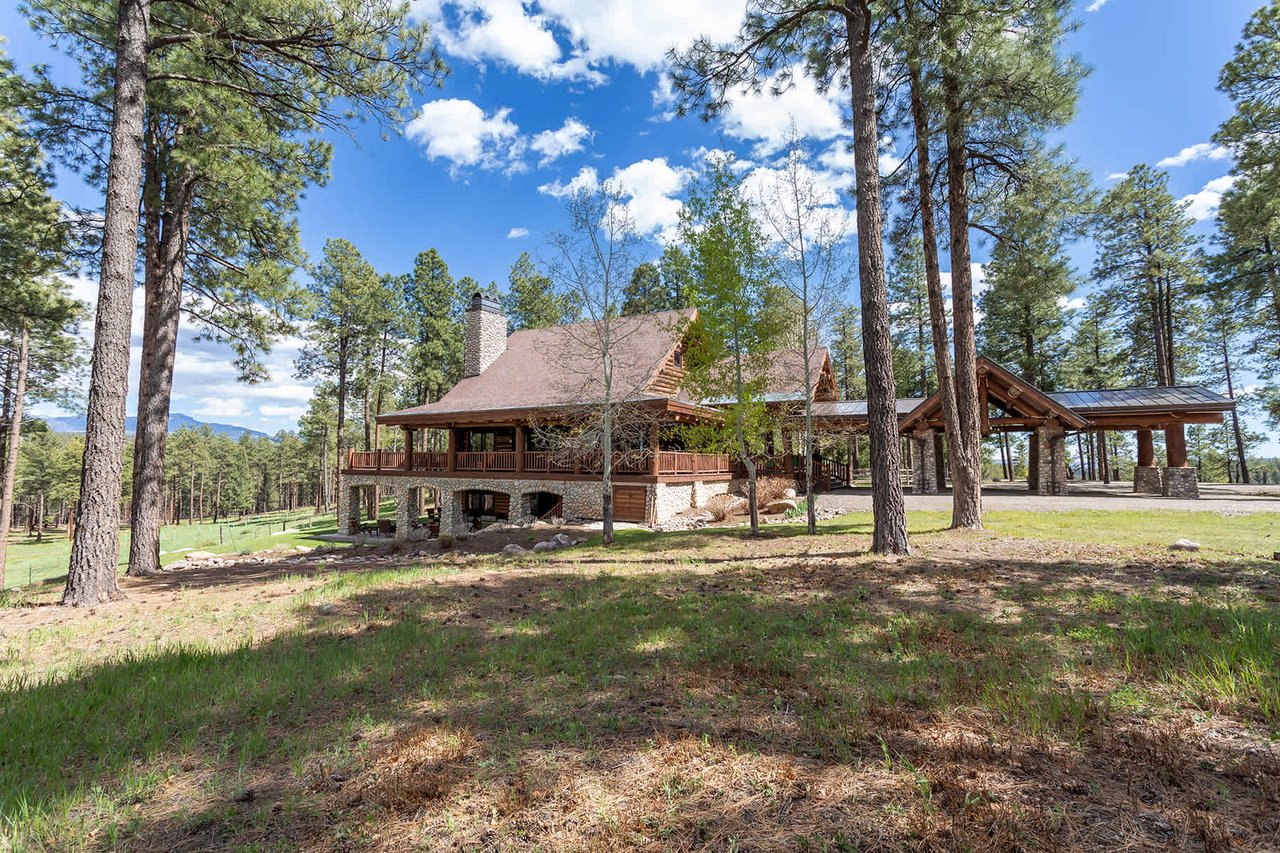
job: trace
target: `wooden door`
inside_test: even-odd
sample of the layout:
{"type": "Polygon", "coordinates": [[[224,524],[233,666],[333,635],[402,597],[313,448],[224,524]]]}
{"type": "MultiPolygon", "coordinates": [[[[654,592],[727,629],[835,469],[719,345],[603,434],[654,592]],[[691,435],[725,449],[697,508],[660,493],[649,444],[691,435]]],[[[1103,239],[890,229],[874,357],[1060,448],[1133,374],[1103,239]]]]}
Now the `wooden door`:
{"type": "Polygon", "coordinates": [[[646,522],[646,506],[647,486],[628,486],[614,485],[613,490],[613,500],[614,518],[618,521],[641,523],[646,522]]]}

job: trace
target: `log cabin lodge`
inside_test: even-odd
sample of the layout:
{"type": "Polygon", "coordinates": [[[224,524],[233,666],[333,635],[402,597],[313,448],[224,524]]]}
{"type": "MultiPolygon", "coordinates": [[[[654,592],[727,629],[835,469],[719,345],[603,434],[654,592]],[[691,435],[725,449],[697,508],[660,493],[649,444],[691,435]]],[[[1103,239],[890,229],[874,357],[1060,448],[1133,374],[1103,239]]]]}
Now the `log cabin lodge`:
{"type": "MultiPolygon", "coordinates": [[[[602,397],[596,377],[599,359],[586,341],[589,323],[508,332],[507,320],[499,304],[477,293],[467,309],[463,379],[437,402],[380,415],[379,424],[403,430],[405,451],[350,451],[343,474],[343,533],[358,533],[362,490],[374,487],[397,502],[395,537],[406,538],[419,523],[456,533],[496,520],[518,523],[538,518],[599,519],[602,501],[599,453],[580,452],[570,456],[540,440],[550,425],[602,397]],[[424,521],[419,513],[428,489],[436,507],[424,521]],[[427,431],[435,431],[437,450],[425,449],[427,431]]],[[[1044,392],[986,358],[978,359],[980,412],[983,433],[1028,432],[1028,492],[1043,495],[1068,494],[1067,435],[1100,431],[1135,431],[1138,450],[1133,492],[1185,498],[1198,498],[1196,470],[1187,461],[1185,425],[1221,423],[1235,402],[1203,386],[1190,386],[1044,392]],[[1164,432],[1165,459],[1157,465],[1153,432],[1164,432]]],[[[682,386],[685,331],[695,309],[613,319],[614,394],[650,414],[647,438],[614,450],[613,499],[616,520],[653,525],[736,488],[744,475],[730,456],[692,452],[681,446],[679,430],[665,428],[714,416],[714,407],[689,398],[682,386]]],[[[910,487],[917,494],[945,489],[941,401],[937,393],[926,399],[897,399],[899,430],[906,444],[910,487]]],[[[761,474],[803,477],[803,462],[795,457],[793,435],[803,427],[804,365],[799,354],[779,353],[773,357],[766,398],[770,405],[787,407],[781,432],[771,443],[779,452],[760,462],[761,474]]],[[[839,400],[828,352],[817,347],[810,361],[815,435],[849,435],[867,430],[866,402],[839,400]]],[[[815,487],[821,491],[851,485],[850,464],[820,455],[815,455],[815,487]]]]}

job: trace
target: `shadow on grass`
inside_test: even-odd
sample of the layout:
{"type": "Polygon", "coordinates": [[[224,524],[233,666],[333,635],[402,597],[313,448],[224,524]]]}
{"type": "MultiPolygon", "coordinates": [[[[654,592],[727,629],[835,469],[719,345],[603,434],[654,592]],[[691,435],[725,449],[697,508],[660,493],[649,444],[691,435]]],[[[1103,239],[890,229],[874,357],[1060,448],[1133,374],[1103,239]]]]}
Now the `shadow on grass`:
{"type": "MultiPolygon", "coordinates": [[[[346,777],[361,785],[371,756],[363,745],[389,733],[431,725],[475,737],[485,757],[466,772],[485,791],[508,784],[525,766],[566,751],[624,770],[655,749],[655,740],[719,744],[734,754],[759,754],[820,767],[931,768],[933,790],[955,782],[957,750],[925,735],[927,726],[957,715],[978,721],[987,745],[972,747],[983,761],[1024,761],[1046,741],[1075,747],[1069,762],[1105,768],[1117,788],[1052,793],[1062,808],[1086,812],[1151,770],[1151,757],[1129,756],[1133,767],[1116,766],[1110,688],[1087,687],[1081,673],[1114,674],[1137,696],[1162,692],[1278,725],[1280,619],[1276,609],[1117,596],[1063,598],[1078,565],[1007,563],[1007,590],[1022,610],[1018,618],[985,610],[960,597],[924,599],[904,591],[905,582],[946,586],[953,576],[936,567],[885,566],[813,572],[801,568],[593,577],[558,573],[497,572],[469,585],[427,582],[378,586],[395,575],[335,578],[331,591],[345,592],[333,614],[300,603],[300,627],[262,643],[227,651],[177,646],[128,656],[59,682],[9,682],[0,695],[0,811],[5,833],[61,848],[95,836],[103,849],[126,846],[180,849],[327,839],[361,825],[368,809],[335,808],[327,797],[346,777]],[[212,774],[183,810],[133,817],[132,804],[148,802],[187,767],[212,774]],[[234,798],[247,784],[268,784],[278,812],[262,796],[242,803],[234,798]]],[[[1256,800],[1258,782],[1212,773],[1158,807],[1172,813],[1189,797],[1225,784],[1244,804],[1256,800]]],[[[698,829],[659,815],[643,833],[695,847],[698,829]]],[[[972,810],[967,787],[953,821],[978,821],[965,832],[988,831],[997,814],[972,810]]],[[[1054,843],[1080,829],[1050,822],[1035,830],[1054,843]]],[[[728,809],[711,823],[741,829],[742,813],[728,809]]]]}

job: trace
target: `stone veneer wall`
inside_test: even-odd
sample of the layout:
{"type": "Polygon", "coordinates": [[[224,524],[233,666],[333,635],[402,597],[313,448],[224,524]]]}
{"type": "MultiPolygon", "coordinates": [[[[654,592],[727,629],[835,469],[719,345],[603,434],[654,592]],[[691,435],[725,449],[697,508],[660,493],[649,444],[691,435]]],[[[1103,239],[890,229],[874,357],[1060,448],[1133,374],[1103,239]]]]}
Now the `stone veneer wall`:
{"type": "Polygon", "coordinates": [[[1163,495],[1168,497],[1194,499],[1199,497],[1197,470],[1193,467],[1165,467],[1163,473],[1163,495]]]}
{"type": "Polygon", "coordinates": [[[467,309],[464,349],[464,377],[478,376],[505,351],[507,336],[507,318],[503,313],[483,304],[478,305],[474,303],[467,309]]]}
{"type": "MultiPolygon", "coordinates": [[[[421,496],[414,493],[424,489],[434,490],[440,495],[441,531],[458,533],[467,531],[467,519],[462,510],[462,493],[475,490],[502,493],[511,497],[509,520],[516,524],[531,520],[530,499],[536,492],[548,492],[562,496],[566,520],[599,519],[602,490],[599,481],[566,480],[410,477],[352,473],[344,477],[344,494],[339,505],[347,507],[347,516],[339,531],[348,534],[356,532],[352,520],[358,518],[361,506],[357,487],[378,485],[386,496],[397,500],[396,539],[407,539],[416,508],[421,505],[421,496]]],[[[712,496],[730,492],[731,481],[648,484],[646,506],[650,523],[660,523],[694,506],[703,506],[712,496]]]]}
{"type": "Polygon", "coordinates": [[[913,434],[911,439],[913,448],[912,460],[913,474],[913,493],[918,494],[932,494],[938,491],[935,430],[923,430],[913,434]]]}
{"type": "Polygon", "coordinates": [[[1035,428],[1032,440],[1035,445],[1031,460],[1036,469],[1034,480],[1028,484],[1031,491],[1038,494],[1063,496],[1068,493],[1066,459],[1065,432],[1055,421],[1035,428]]]}
{"type": "Polygon", "coordinates": [[[651,500],[648,515],[655,523],[659,523],[689,509],[695,505],[695,488],[693,483],[684,483],[672,484],[658,483],[650,490],[651,500]]]}
{"type": "Polygon", "coordinates": [[[1160,468],[1153,466],[1136,466],[1134,472],[1134,484],[1133,489],[1134,493],[1159,495],[1163,494],[1163,482],[1160,468]]]}

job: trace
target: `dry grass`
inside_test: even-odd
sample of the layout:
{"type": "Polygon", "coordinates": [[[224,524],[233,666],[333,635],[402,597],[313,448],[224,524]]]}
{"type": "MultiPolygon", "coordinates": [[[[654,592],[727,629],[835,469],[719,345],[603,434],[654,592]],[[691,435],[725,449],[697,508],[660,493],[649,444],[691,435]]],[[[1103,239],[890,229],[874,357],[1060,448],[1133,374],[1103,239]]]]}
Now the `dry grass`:
{"type": "Polygon", "coordinates": [[[746,514],[748,506],[741,497],[730,494],[714,495],[708,500],[704,508],[714,521],[723,522],[732,518],[741,516],[746,514]]]}
{"type": "Polygon", "coordinates": [[[796,485],[794,480],[782,477],[767,476],[759,478],[756,485],[757,505],[763,508],[774,502],[783,498],[788,490],[794,490],[796,485]]]}
{"type": "MultiPolygon", "coordinates": [[[[0,704],[0,768],[6,833],[20,825],[29,844],[54,849],[207,850],[1010,850],[1264,850],[1280,848],[1280,765],[1269,701],[1280,689],[1275,624],[1280,624],[1280,583],[1266,564],[959,533],[922,534],[910,559],[876,560],[865,555],[865,534],[843,532],[811,539],[748,540],[705,533],[667,537],[665,550],[573,549],[532,564],[450,554],[452,575],[406,567],[328,577],[295,598],[277,633],[236,649],[181,654],[121,638],[135,658],[121,662],[104,651],[98,669],[49,683],[11,686],[0,704]],[[25,721],[33,732],[78,732],[31,749],[25,721]],[[20,811],[18,792],[45,814],[20,811]]],[[[187,589],[169,605],[199,611],[202,597],[233,592],[187,589]]],[[[266,580],[237,587],[243,598],[272,587],[266,580]]]]}

